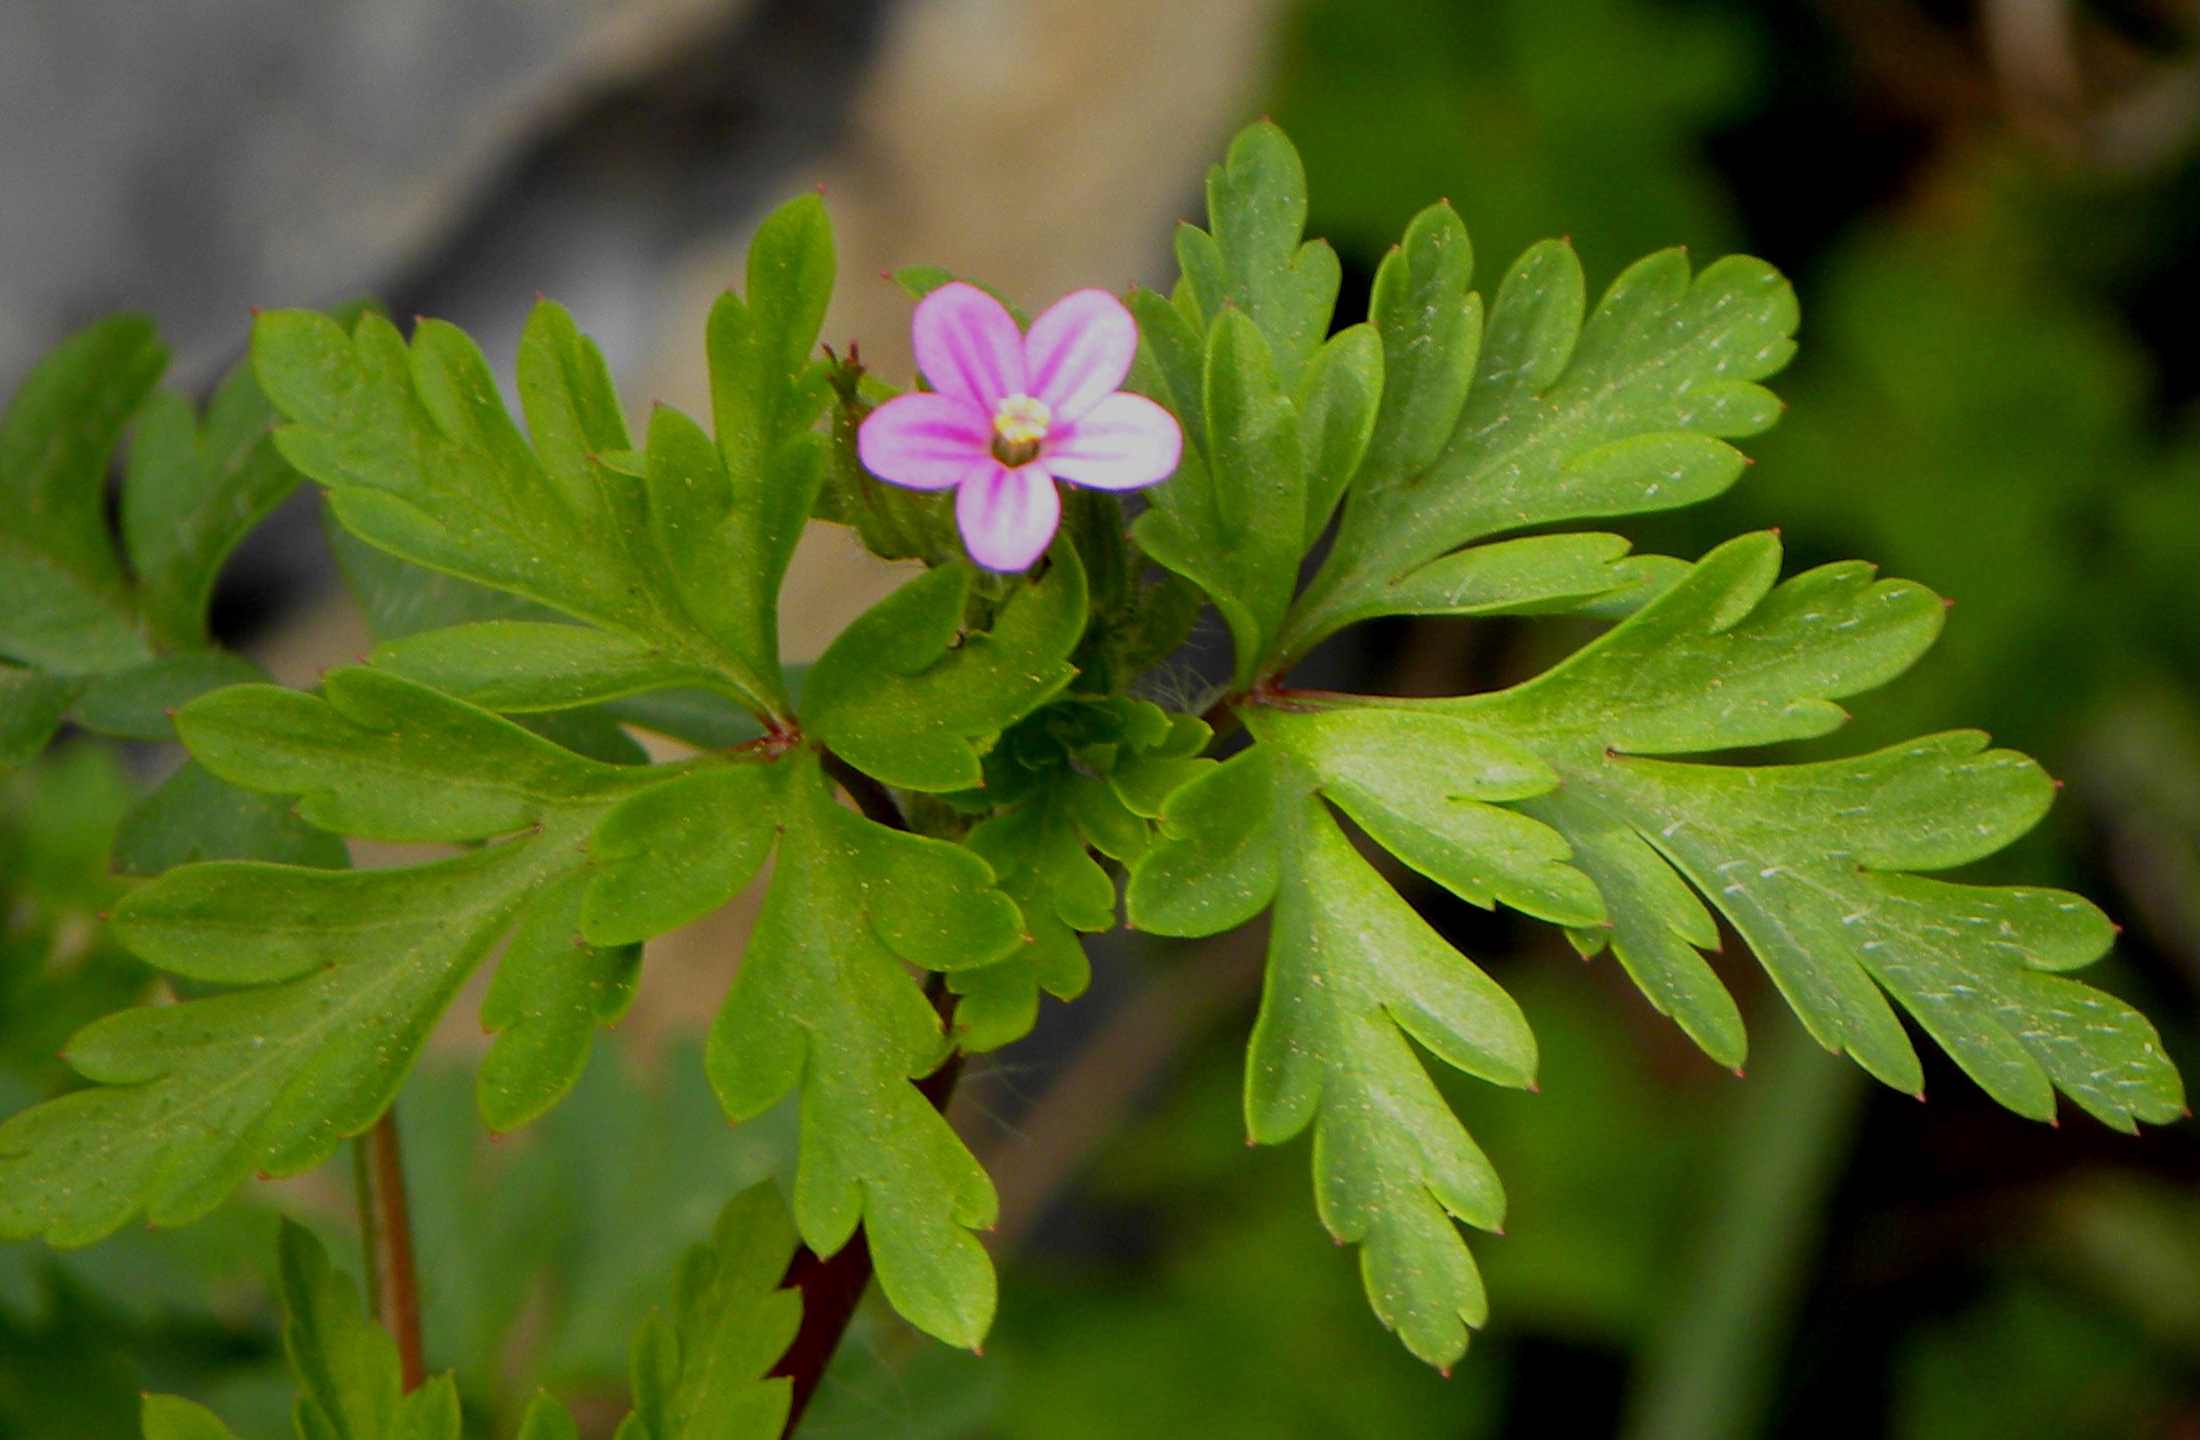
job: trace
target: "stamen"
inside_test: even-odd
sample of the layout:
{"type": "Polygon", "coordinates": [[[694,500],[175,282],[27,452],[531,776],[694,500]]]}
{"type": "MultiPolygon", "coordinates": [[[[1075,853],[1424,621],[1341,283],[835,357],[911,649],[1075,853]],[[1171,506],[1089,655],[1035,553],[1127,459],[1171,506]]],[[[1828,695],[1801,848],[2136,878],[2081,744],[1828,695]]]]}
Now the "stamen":
{"type": "Polygon", "coordinates": [[[1011,394],[1000,401],[993,420],[994,436],[991,447],[993,456],[1004,465],[1014,468],[1036,459],[1051,426],[1051,410],[1043,401],[1026,394],[1011,394]]]}

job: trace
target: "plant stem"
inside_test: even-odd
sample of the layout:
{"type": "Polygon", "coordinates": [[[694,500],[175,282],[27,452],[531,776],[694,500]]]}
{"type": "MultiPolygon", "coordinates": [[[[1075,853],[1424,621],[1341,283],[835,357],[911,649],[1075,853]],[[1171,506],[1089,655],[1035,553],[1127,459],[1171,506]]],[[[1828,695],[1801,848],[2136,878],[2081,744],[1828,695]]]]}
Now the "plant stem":
{"type": "MultiPolygon", "coordinates": [[[[873,1266],[864,1232],[860,1229],[831,1257],[820,1257],[807,1246],[798,1247],[782,1278],[781,1287],[800,1292],[803,1312],[796,1337],[770,1373],[792,1379],[791,1403],[781,1436],[793,1435],[872,1278],[873,1266]]],[[[866,817],[889,828],[907,831],[909,826],[885,786],[826,751],[823,768],[846,791],[866,817]]],[[[964,1055],[952,1049],[937,1069],[917,1083],[918,1092],[944,1114],[963,1069],[964,1055]]],[[[943,974],[928,974],[924,991],[940,1018],[944,1033],[952,1033],[956,997],[947,989],[943,974]]]]}
{"type": "Polygon", "coordinates": [[[425,1380],[418,1282],[411,1232],[401,1149],[393,1104],[368,1132],[354,1142],[355,1186],[368,1281],[369,1304],[371,1315],[393,1335],[397,1346],[403,1390],[410,1393],[425,1380]]]}

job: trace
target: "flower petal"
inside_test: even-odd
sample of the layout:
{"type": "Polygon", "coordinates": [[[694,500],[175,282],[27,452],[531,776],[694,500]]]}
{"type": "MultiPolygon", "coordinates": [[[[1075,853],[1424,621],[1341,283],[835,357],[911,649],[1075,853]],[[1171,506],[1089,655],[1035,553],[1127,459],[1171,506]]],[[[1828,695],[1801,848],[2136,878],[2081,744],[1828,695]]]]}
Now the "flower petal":
{"type": "Polygon", "coordinates": [[[923,490],[943,489],[960,483],[977,470],[991,465],[991,418],[974,403],[955,396],[917,392],[899,396],[880,405],[861,424],[858,435],[859,456],[864,467],[879,478],[904,487],[923,490]]]}
{"type": "Polygon", "coordinates": [[[1120,387],[1135,357],[1138,340],[1136,324],[1128,309],[1113,295],[1095,288],[1070,293],[1035,319],[1024,342],[1030,392],[1049,406],[1058,420],[1078,420],[1100,400],[1120,387]]]}
{"type": "Polygon", "coordinates": [[[1078,420],[1053,427],[1042,453],[1042,464],[1059,479],[1079,485],[1110,490],[1136,489],[1156,483],[1174,473],[1181,455],[1182,437],[1177,421],[1165,408],[1142,396],[1121,392],[1107,396],[1078,420]]]}
{"type": "Polygon", "coordinates": [[[1010,468],[996,466],[990,474],[967,481],[957,494],[957,520],[968,552],[977,563],[991,571],[1014,572],[1028,569],[1045,551],[1059,524],[1061,506],[1058,491],[1045,470],[1036,464],[1010,468]]]}
{"type": "Polygon", "coordinates": [[[931,292],[917,305],[911,330],[917,364],[935,391],[964,399],[981,407],[989,420],[1002,397],[1026,391],[1023,337],[1013,317],[999,301],[968,283],[952,282],[931,292]]]}

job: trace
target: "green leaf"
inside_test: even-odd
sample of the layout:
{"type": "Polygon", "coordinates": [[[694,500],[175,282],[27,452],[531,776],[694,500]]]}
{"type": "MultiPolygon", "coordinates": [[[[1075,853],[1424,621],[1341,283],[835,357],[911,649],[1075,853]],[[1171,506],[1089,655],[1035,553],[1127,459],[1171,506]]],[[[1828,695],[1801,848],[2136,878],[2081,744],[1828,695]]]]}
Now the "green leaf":
{"type": "Polygon", "coordinates": [[[715,677],[701,667],[684,673],[670,667],[656,647],[631,637],[577,625],[513,620],[494,620],[430,631],[376,647],[370,663],[480,706],[506,713],[559,710],[679,684],[707,684],[715,677]]]}
{"type": "Polygon", "coordinates": [[[66,340],[32,369],[0,419],[0,653],[61,676],[89,674],[143,660],[151,653],[125,586],[106,523],[106,470],[124,427],[149,394],[166,364],[167,353],[144,316],[124,315],[100,321],[66,340]]]}
{"type": "Polygon", "coordinates": [[[581,1440],[578,1427],[563,1404],[547,1392],[538,1392],[523,1415],[517,1434],[517,1440],[581,1440]]]}
{"type": "Polygon", "coordinates": [[[615,796],[664,778],[583,759],[496,716],[406,680],[367,668],[330,671],[319,697],[272,686],[238,686],[203,697],[177,714],[177,728],[198,762],[224,778],[259,790],[299,795],[298,814],[321,828],[348,835],[396,841],[454,841],[476,839],[539,827],[576,803],[615,796]]]}
{"type": "Polygon", "coordinates": [[[1004,893],[1014,900],[1025,919],[1022,948],[1005,960],[954,974],[949,984],[962,998],[955,1012],[956,1037],[960,1047],[975,1054],[997,1049],[1027,1034],[1035,1024],[1040,990],[1066,1001],[1079,997],[1090,983],[1090,964],[1076,933],[1112,930],[1116,920],[1115,882],[1087,850],[1088,838],[1076,820],[1081,790],[1107,794],[1104,780],[1067,774],[1035,800],[973,828],[965,843],[991,866],[1004,893]]]}
{"type": "MultiPolygon", "coordinates": [[[[1274,905],[1267,978],[1247,1064],[1246,1115],[1250,1140],[1278,1144],[1313,1124],[1317,1211],[1338,1242],[1360,1244],[1363,1281],[1378,1317],[1419,1357],[1439,1367],[1452,1364],[1487,1311],[1480,1277],[1452,1220],[1495,1229],[1503,1219],[1503,1193],[1494,1171],[1440,1096],[1406,1037],[1456,1068],[1502,1085],[1531,1085],[1536,1061],[1533,1037],[1510,998],[1423,922],[1353,848],[1319,794],[1328,785],[1350,793],[1345,778],[1377,772],[1385,749],[1413,737],[1465,748],[1455,736],[1385,734],[1381,719],[1358,715],[1288,718],[1263,711],[1251,719],[1263,741],[1178,791],[1164,810],[1162,837],[1133,870],[1129,904],[1134,925],[1167,933],[1212,933],[1274,905]],[[1332,772],[1326,780],[1304,756],[1332,772]]],[[[1547,784],[1531,757],[1486,750],[1481,777],[1444,782],[1503,796],[1547,784]]],[[[1446,859],[1447,884],[1463,873],[1446,859]]]]}
{"type": "Polygon", "coordinates": [[[1014,580],[987,630],[964,633],[973,569],[960,562],[921,574],[856,619],[827,649],[806,676],[803,720],[809,732],[846,761],[892,786],[921,791],[952,791],[976,786],[981,779],[980,746],[1068,684],[1075,672],[1068,662],[1086,628],[1086,579],[1072,545],[1055,545],[1049,566],[1038,580],[1014,580]]]}
{"type": "Polygon", "coordinates": [[[1792,354],[1797,307],[1789,284],[1759,260],[1728,256],[1692,277],[1681,251],[1655,254],[1621,274],[1583,323],[1583,279],[1571,249],[1556,241],[1530,248],[1503,280],[1477,352],[1463,232],[1441,211],[1425,212],[1386,267],[1395,283],[1379,287],[1372,320],[1384,338],[1388,378],[1384,413],[1329,558],[1300,599],[1280,648],[1287,663],[1347,623],[1391,612],[1394,589],[1416,587],[1417,572],[1476,541],[1508,531],[1588,516],[1626,514],[1696,503],[1730,486],[1747,462],[1724,438],[1758,434],[1777,418],[1780,403],[1755,382],[1777,371],[1792,354]],[[1474,364],[1474,378],[1461,401],[1456,377],[1463,362],[1474,364]],[[1457,414],[1439,446],[1430,448],[1447,414],[1457,414]]]}
{"type": "Polygon", "coordinates": [[[122,874],[153,876],[179,865],[212,860],[257,860],[327,869],[343,868],[349,860],[342,840],[299,819],[287,799],[247,790],[219,779],[193,760],[184,764],[131,808],[114,836],[112,863],[122,874]]]}
{"type": "Polygon", "coordinates": [[[1995,1100],[2033,1118],[2052,1118],[2055,1089],[2117,1129],[2177,1117],[2183,1089],[2150,1024],[2120,1001],[2061,976],[2106,950],[2114,930],[2086,901],[2056,891],[1952,884],[1907,873],[1950,868],[1992,854],[2031,827],[2049,806],[2053,786],[2035,764],[1968,731],[1935,736],[1849,759],[1794,766],[1727,766],[1645,759],[1822,735],[1846,719],[1835,699],[1884,682],[1908,666],[1937,636],[1943,606],[1930,592],[1851,563],[1823,566],[1776,586],[1779,543],[1762,533],[1722,545],[1642,611],[1557,667],[1504,693],[1420,706],[1502,734],[1539,754],[1563,777],[1562,789],[1524,805],[1567,835],[1612,905],[1611,944],[1651,998],[1725,1063],[1740,1062],[1739,1024],[1696,951],[1716,933],[1680,876],[1738,929],[1814,1037],[1893,1086],[1915,1092],[1923,1082],[1918,1060],[1886,997],[1891,995],[1995,1100]]]}
{"type": "Polygon", "coordinates": [[[682,1261],[671,1310],[652,1315],[634,1347],[634,1413],[619,1433],[623,1440],[772,1440],[781,1433],[791,1402],[791,1381],[785,1377],[765,1378],[795,1337],[801,1318],[801,1296],[777,1286],[795,1250],[796,1236],[776,1191],[767,1183],[751,1187],[728,1202],[708,1243],[694,1248],[682,1261]]]}
{"type": "Polygon", "coordinates": [[[82,685],[72,716],[89,730],[124,739],[163,740],[176,738],[170,714],[197,696],[218,688],[264,680],[266,675],[255,665],[241,657],[222,651],[201,651],[158,658],[127,668],[92,677],[82,685]]]}
{"type": "MultiPolygon", "coordinates": [[[[697,556],[693,602],[703,614],[713,601],[724,614],[724,629],[756,667],[777,684],[777,598],[781,581],[823,481],[827,438],[813,429],[830,399],[825,367],[814,359],[836,265],[830,226],[820,199],[805,195],[780,206],[758,228],[747,257],[747,300],[726,292],[713,306],[707,326],[713,416],[730,514],[697,514],[715,528],[697,556]]],[[[679,513],[666,488],[690,472],[711,483],[698,454],[670,477],[652,479],[666,522],[679,513]]],[[[653,422],[650,439],[653,476],[662,454],[669,464],[694,437],[676,425],[662,443],[653,422]]]]}
{"type": "Polygon", "coordinates": [[[1482,336],[1481,297],[1470,289],[1474,255],[1465,226],[1447,202],[1422,210],[1378,269],[1369,302],[1370,323],[1381,338],[1384,367],[1382,406],[1366,463],[1369,488],[1392,485],[1431,466],[1454,431],[1474,374],[1482,336]]]}
{"type": "MultiPolygon", "coordinates": [[[[479,662],[448,641],[414,640],[442,628],[472,634],[479,623],[508,622],[517,625],[556,622],[555,612],[512,595],[418,566],[368,545],[332,521],[326,527],[331,549],[377,640],[376,663],[458,694],[479,662]]],[[[761,732],[755,718],[726,694],[697,686],[635,693],[572,713],[573,717],[594,716],[593,724],[630,724],[706,749],[726,748],[756,738],[761,732]]],[[[493,676],[500,691],[527,677],[527,662],[523,656],[493,676]]],[[[605,633],[567,624],[580,637],[596,636],[612,654],[630,643],[605,633]]],[[[784,667],[784,676],[798,695],[803,666],[784,667]]],[[[560,635],[550,645],[587,646],[588,640],[560,635]]],[[[536,720],[530,728],[546,728],[551,722],[536,720]]],[[[481,631],[493,637],[502,631],[481,631]]]]}
{"type": "MultiPolygon", "coordinates": [[[[487,713],[373,670],[333,671],[322,699],[268,687],[239,687],[201,698],[177,717],[199,763],[229,782],[303,796],[299,812],[327,827],[385,839],[475,840],[518,831],[513,839],[425,866],[349,872],[231,861],[180,867],[130,895],[116,911],[117,934],[139,955],[177,975],[235,989],[188,1003],[124,1011],[89,1026],[72,1039],[65,1058],[96,1085],[18,1114],[0,1126],[0,1235],[44,1234],[56,1244],[86,1244],[143,1210],[155,1224],[181,1224],[210,1210],[250,1173],[294,1174],[322,1161],[343,1137],[365,1130],[387,1105],[435,1021],[474,967],[528,905],[587,862],[582,843],[597,819],[620,799],[665,776],[583,760],[487,713]]],[[[578,1069],[538,1053],[534,1068],[552,1075],[578,1069]]],[[[557,1083],[537,1076],[532,1106],[557,1083]]],[[[571,1045],[587,1036],[552,1026],[571,1045]]]]}
{"type": "Polygon", "coordinates": [[[794,1191],[795,1220],[806,1245],[830,1256],[863,1224],[884,1292],[898,1311],[920,1328],[955,1345],[976,1346],[991,1320],[996,1292],[992,1269],[971,1230],[992,1225],[997,1203],[991,1183],[953,1130],[911,1083],[938,1068],[950,1049],[938,1017],[903,965],[949,971],[980,966],[1007,956],[1021,939],[1017,907],[996,890],[986,864],[963,847],[893,831],[863,819],[836,802],[813,752],[803,748],[773,767],[780,790],[778,856],[772,883],[745,956],[711,1034],[707,1064],[720,1099],[735,1120],[754,1117],[799,1090],[802,1138],[794,1191]]]}
{"type": "Polygon", "coordinates": [[[477,1109],[492,1132],[513,1131],[549,1110],[571,1090],[586,1064],[596,1027],[616,1023],[632,1002],[641,956],[639,945],[595,946],[582,941],[581,907],[590,877],[576,872],[548,885],[516,928],[482,1004],[481,1022],[496,1037],[477,1072],[477,1109]]]}
{"type": "Polygon", "coordinates": [[[1358,468],[1370,442],[1384,388],[1384,346],[1373,327],[1363,324],[1349,327],[1324,344],[1301,380],[1293,400],[1305,442],[1306,520],[1301,548],[1311,548],[1321,535],[1358,468]]]}
{"type": "Polygon", "coordinates": [[[294,489],[300,477],[276,452],[270,433],[275,414],[244,363],[223,380],[200,423],[187,400],[170,392],[156,392],[145,408],[133,441],[121,512],[122,535],[149,622],[165,644],[176,648],[207,644],[206,617],[218,573],[234,546],[294,489]]]}
{"type": "MultiPolygon", "coordinates": [[[[603,461],[630,446],[602,360],[562,308],[544,301],[531,315],[519,349],[519,390],[535,441],[531,448],[503,409],[485,360],[464,334],[441,322],[421,322],[409,349],[387,320],[366,314],[349,337],[327,317],[296,311],[265,313],[255,327],[254,364],[262,385],[291,424],[277,432],[277,444],[295,466],[329,489],[336,518],[368,542],[411,561],[535,601],[619,637],[628,673],[637,668],[634,652],[656,656],[659,684],[688,686],[700,675],[763,716],[787,714],[768,609],[726,588],[728,575],[752,578],[763,517],[742,506],[725,473],[741,455],[720,456],[688,421],[661,410],[653,423],[647,479],[639,481],[603,461]]],[[[531,661],[555,680],[572,661],[563,646],[543,653],[520,644],[498,658],[500,683],[523,686],[531,661]]],[[[801,484],[797,456],[765,462],[768,489],[801,484]]],[[[545,644],[572,638],[525,631],[545,644]]]]}
{"type": "Polygon", "coordinates": [[[20,767],[33,761],[44,749],[76,695],[77,686],[68,680],[37,670],[0,663],[0,767],[20,767]]]}
{"type": "MultiPolygon", "coordinates": [[[[1238,680],[1244,685],[1269,654],[1288,608],[1307,537],[1309,506],[1299,415],[1261,332],[1242,310],[1224,311],[1208,334],[1199,386],[1204,427],[1197,450],[1188,449],[1176,477],[1153,490],[1151,503],[1133,527],[1139,544],[1160,564],[1202,586],[1220,610],[1232,634],[1238,680]]],[[[1157,360],[1140,377],[1141,386],[1184,416],[1173,390],[1154,381],[1157,360]]]]}
{"type": "Polygon", "coordinates": [[[1211,234],[1183,224],[1176,234],[1177,255],[1193,305],[1209,327],[1229,308],[1250,319],[1267,342],[1284,390],[1296,387],[1300,373],[1325,338],[1340,282],[1340,265],[1325,241],[1301,241],[1307,213],[1305,174],[1296,151],[1279,127],[1263,121],[1243,129],[1233,140],[1222,163],[1210,169],[1205,187],[1211,234]]]}
{"type": "Polygon", "coordinates": [[[366,1313],[351,1282],[335,1271],[319,1242],[308,1231],[286,1219],[278,1243],[278,1268],[286,1318],[284,1346],[300,1388],[294,1415],[300,1440],[459,1440],[461,1419],[455,1382],[448,1374],[436,1377],[409,1394],[403,1392],[395,1342],[366,1313]]]}
{"type": "Polygon", "coordinates": [[[1575,926],[1600,924],[1605,917],[1602,901],[1590,879],[1567,863],[1571,849],[1556,830],[1493,802],[1524,799],[1557,788],[1559,776],[1531,751],[1440,715],[1354,707],[1295,713],[1272,707],[1254,707],[1244,717],[1255,737],[1286,752],[1319,782],[1320,791],[1382,847],[1470,903],[1489,908],[1497,901],[1550,922],[1575,926]]]}
{"type": "Polygon", "coordinates": [[[193,1402],[171,1395],[147,1394],[143,1397],[141,1412],[141,1440],[236,1440],[234,1433],[210,1410],[193,1402]]]}
{"type": "Polygon", "coordinates": [[[598,874],[583,903],[583,934],[597,945],[626,945],[669,932],[721,906],[747,885],[771,849],[781,798],[781,781],[776,767],[747,763],[697,771],[634,795],[603,817],[589,844],[598,874]]]}

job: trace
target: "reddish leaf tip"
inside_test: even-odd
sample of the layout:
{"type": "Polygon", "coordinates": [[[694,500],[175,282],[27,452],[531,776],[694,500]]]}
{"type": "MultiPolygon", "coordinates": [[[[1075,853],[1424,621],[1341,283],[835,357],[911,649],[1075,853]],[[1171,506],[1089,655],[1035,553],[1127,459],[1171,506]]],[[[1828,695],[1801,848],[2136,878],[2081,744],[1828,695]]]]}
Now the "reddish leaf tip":
{"type": "Polygon", "coordinates": [[[1921,1088],[1915,1092],[1913,1098],[1920,1103],[1925,1103],[1927,1098],[1925,1089],[1921,1088]]]}
{"type": "Polygon", "coordinates": [[[1452,1378],[1452,1369],[1448,1366],[1438,1366],[1437,1371],[1441,1379],[1448,1381],[1452,1378]]]}
{"type": "Polygon", "coordinates": [[[1739,1080],[1746,1080],[1745,1067],[1737,1065],[1732,1068],[1732,1075],[1739,1080]]]}
{"type": "Polygon", "coordinates": [[[1525,1084],[1525,1089],[1532,1094],[1540,1094],[1540,1084],[1536,1081],[1530,1078],[1525,1084]]]}
{"type": "Polygon", "coordinates": [[[1941,603],[1944,609],[1954,609],[1957,603],[1955,598],[1951,596],[1942,596],[1941,603]]]}

